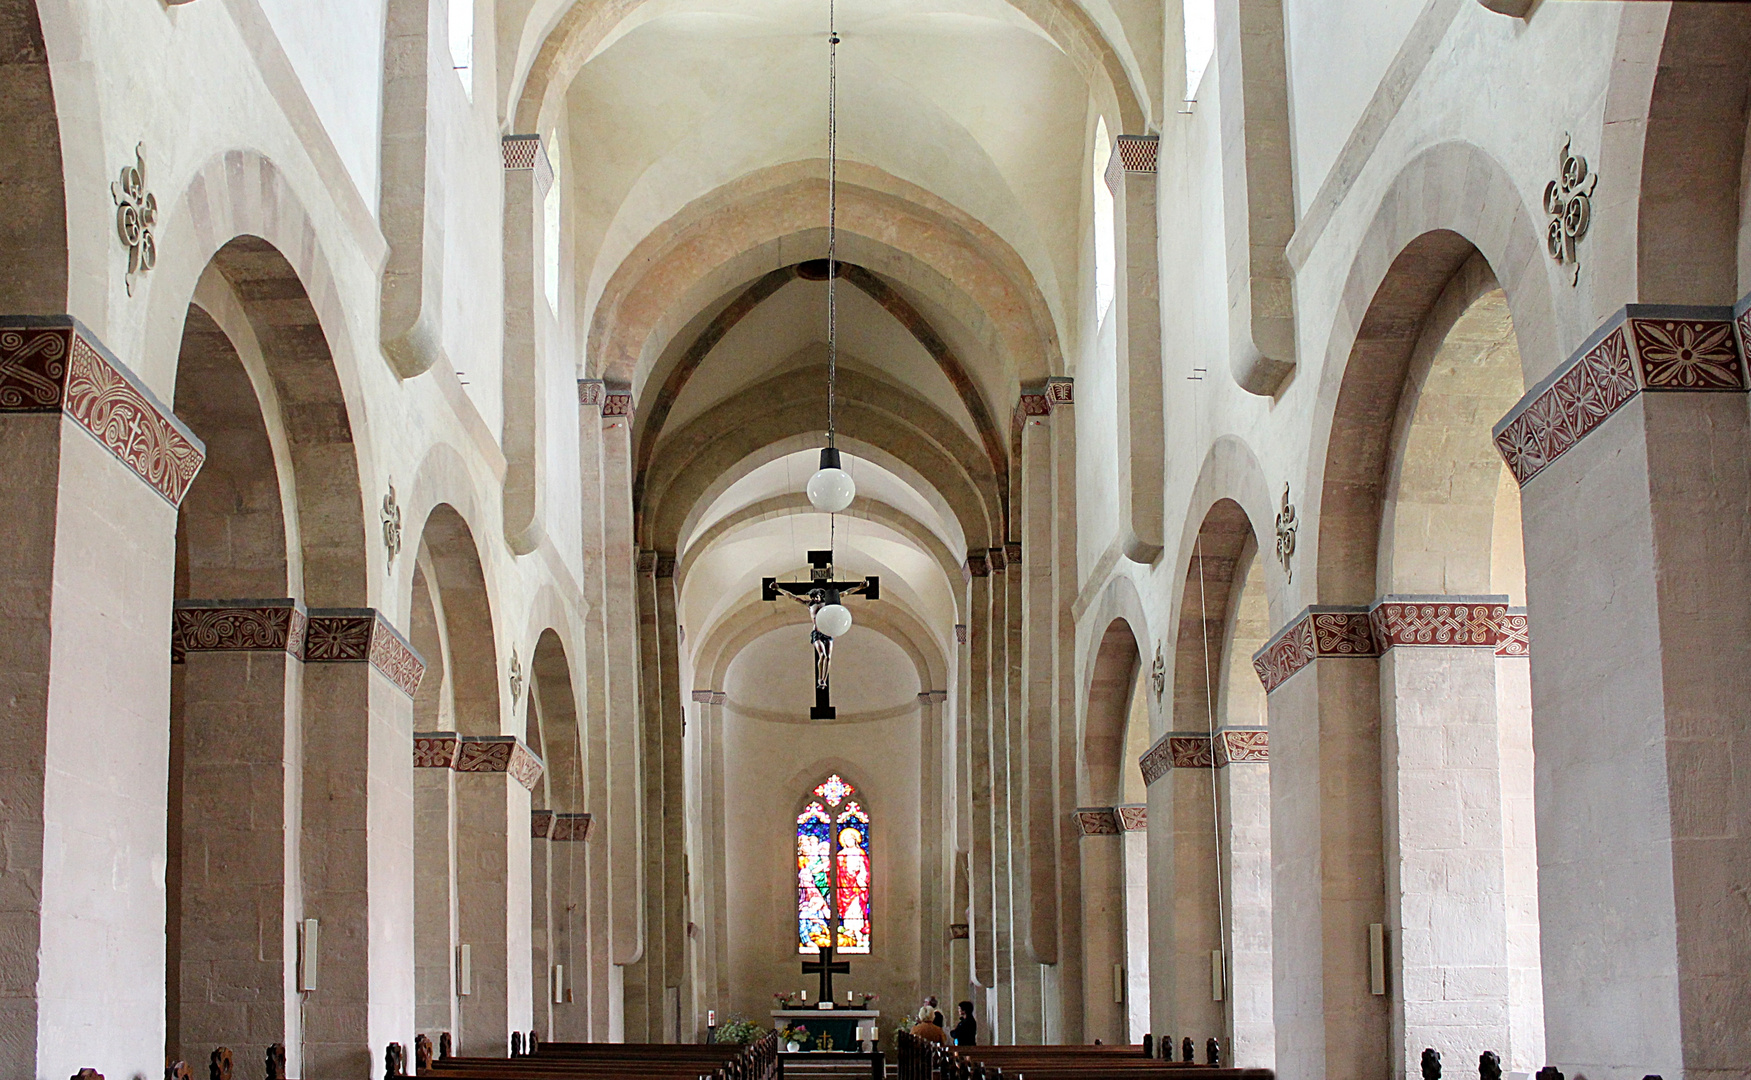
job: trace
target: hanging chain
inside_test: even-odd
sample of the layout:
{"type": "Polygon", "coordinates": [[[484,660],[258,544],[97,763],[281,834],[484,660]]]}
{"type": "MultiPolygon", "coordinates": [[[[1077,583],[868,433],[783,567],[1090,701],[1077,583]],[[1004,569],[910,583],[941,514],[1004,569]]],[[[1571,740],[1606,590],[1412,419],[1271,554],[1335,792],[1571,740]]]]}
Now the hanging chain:
{"type": "Polygon", "coordinates": [[[829,14],[828,193],[829,210],[827,255],[828,361],[827,443],[829,449],[835,446],[836,421],[836,241],[837,145],[836,91],[837,81],[837,49],[840,39],[836,31],[836,0],[829,0],[829,14]]]}

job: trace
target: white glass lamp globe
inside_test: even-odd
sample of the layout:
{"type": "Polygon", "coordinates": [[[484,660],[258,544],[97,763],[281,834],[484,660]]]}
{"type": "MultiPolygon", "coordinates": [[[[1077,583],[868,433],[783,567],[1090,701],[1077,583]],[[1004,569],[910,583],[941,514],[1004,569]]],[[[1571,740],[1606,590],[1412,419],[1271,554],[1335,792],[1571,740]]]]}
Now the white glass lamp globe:
{"type": "Polygon", "coordinates": [[[853,620],[850,610],[841,604],[834,603],[823,606],[815,616],[815,627],[819,632],[830,638],[836,638],[848,632],[852,625],[853,620]]]}
{"type": "Polygon", "coordinates": [[[817,511],[831,514],[841,512],[851,505],[856,493],[856,485],[851,475],[840,467],[839,452],[833,449],[827,449],[822,452],[821,468],[807,481],[806,492],[809,502],[817,511]]]}

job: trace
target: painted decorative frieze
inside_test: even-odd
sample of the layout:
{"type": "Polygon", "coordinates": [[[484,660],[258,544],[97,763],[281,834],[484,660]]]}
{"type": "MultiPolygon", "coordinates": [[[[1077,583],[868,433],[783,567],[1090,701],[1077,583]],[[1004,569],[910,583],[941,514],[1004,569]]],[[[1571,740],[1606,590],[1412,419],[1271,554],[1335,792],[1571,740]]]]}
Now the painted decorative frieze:
{"type": "Polygon", "coordinates": [[[1210,735],[1192,733],[1190,734],[1171,734],[1167,735],[1171,768],[1209,768],[1214,766],[1210,735]]]}
{"type": "Polygon", "coordinates": [[[1507,604],[1488,598],[1391,598],[1378,602],[1370,614],[1374,638],[1381,651],[1397,646],[1428,646],[1495,647],[1501,638],[1501,624],[1507,613],[1507,604]]]}
{"type": "Polygon", "coordinates": [[[454,768],[461,740],[456,732],[424,732],[414,734],[414,767],[419,768],[454,768]]]}
{"type": "Polygon", "coordinates": [[[109,353],[84,326],[68,316],[0,318],[0,413],[63,413],[168,502],[178,508],[205,459],[205,445],[118,359],[109,353]]]}
{"type": "Polygon", "coordinates": [[[550,839],[555,821],[555,815],[551,810],[538,809],[531,811],[531,839],[550,839]]]}
{"type": "Polygon", "coordinates": [[[1123,832],[1146,831],[1147,827],[1147,806],[1139,804],[1117,806],[1113,808],[1120,828],[1123,832]]]}
{"type": "Polygon", "coordinates": [[[1528,657],[1530,653],[1528,616],[1525,609],[1510,608],[1503,617],[1501,625],[1501,635],[1496,646],[1495,652],[1498,657],[1528,657]]]}
{"type": "Polygon", "coordinates": [[[1049,415],[1051,411],[1051,402],[1044,387],[1022,390],[1018,402],[1018,411],[1022,417],[1044,417],[1049,415]]]}
{"type": "Polygon", "coordinates": [[[1361,609],[1319,609],[1309,608],[1254,655],[1254,667],[1267,691],[1271,692],[1318,657],[1366,657],[1378,655],[1367,610],[1361,609]]]}
{"type": "Polygon", "coordinates": [[[601,414],[604,418],[613,417],[623,417],[630,420],[633,415],[634,408],[633,397],[630,385],[622,383],[605,382],[601,404],[601,414]]]}
{"type": "Polygon", "coordinates": [[[949,694],[946,690],[928,690],[919,692],[917,699],[921,705],[945,703],[949,694]]]}
{"type": "Polygon", "coordinates": [[[967,940],[970,936],[970,924],[964,923],[954,923],[949,925],[949,935],[951,940],[967,940]]]}
{"type": "Polygon", "coordinates": [[[1494,429],[1494,444],[1520,485],[1526,484],[1642,392],[1743,392],[1747,389],[1746,340],[1751,334],[1751,321],[1727,308],[1660,305],[1627,305],[1596,331],[1566,364],[1527,393],[1494,429]]]}
{"type": "Polygon", "coordinates": [[[1153,174],[1157,171],[1159,136],[1118,135],[1114,141],[1114,156],[1125,172],[1153,174]]]}
{"type": "Polygon", "coordinates": [[[1061,406],[1073,406],[1073,378],[1067,377],[1053,376],[1048,378],[1045,384],[1045,393],[1050,406],[1055,409],[1061,406]]]}
{"type": "Polygon", "coordinates": [[[293,599],[238,601],[181,600],[174,603],[172,619],[172,652],[175,657],[198,652],[285,652],[295,657],[302,653],[307,617],[293,599]]]}
{"type": "Polygon", "coordinates": [[[554,815],[554,819],[550,839],[555,842],[584,842],[588,840],[593,817],[588,813],[559,813],[554,815]]]}
{"type": "Polygon", "coordinates": [[[1164,736],[1139,758],[1139,766],[1146,786],[1151,785],[1162,777],[1173,767],[1171,754],[1172,750],[1169,736],[1164,736]]]}
{"type": "Polygon", "coordinates": [[[1269,761],[1269,739],[1267,730],[1260,728],[1237,728],[1218,731],[1215,745],[1217,766],[1222,767],[1234,763],[1264,763],[1269,761]]]}
{"type": "Polygon", "coordinates": [[[1168,733],[1138,760],[1146,786],[1151,785],[1173,769],[1185,768],[1200,769],[1221,768],[1235,762],[1268,762],[1268,733],[1262,728],[1227,728],[1216,731],[1214,738],[1207,734],[1194,732],[1168,733]]]}
{"type": "Polygon", "coordinates": [[[532,171],[541,191],[545,192],[550,188],[554,178],[552,167],[539,134],[514,134],[504,136],[501,143],[503,167],[507,172],[532,171]]]}
{"type": "Polygon", "coordinates": [[[1077,809],[1072,815],[1081,836],[1118,835],[1120,831],[1117,817],[1112,807],[1090,807],[1077,809]]]}
{"type": "Polygon", "coordinates": [[[543,766],[539,758],[518,738],[508,735],[493,736],[462,736],[452,768],[459,773],[505,773],[531,791],[542,775],[543,766]]]}
{"type": "Polygon", "coordinates": [[[425,671],[425,663],[407,640],[379,613],[373,625],[368,661],[380,673],[410,697],[416,693],[425,671]]]}

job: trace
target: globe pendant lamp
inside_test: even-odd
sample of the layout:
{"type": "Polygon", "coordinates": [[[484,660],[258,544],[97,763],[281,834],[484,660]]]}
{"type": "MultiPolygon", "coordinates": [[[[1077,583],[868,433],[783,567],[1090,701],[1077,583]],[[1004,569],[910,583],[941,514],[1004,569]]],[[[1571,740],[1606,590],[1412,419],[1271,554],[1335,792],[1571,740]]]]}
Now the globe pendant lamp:
{"type": "Polygon", "coordinates": [[[835,591],[829,591],[826,597],[828,602],[815,614],[815,628],[826,637],[837,638],[848,632],[852,625],[853,620],[850,610],[839,602],[839,594],[835,591]]]}
{"type": "MultiPolygon", "coordinates": [[[[856,486],[852,476],[843,468],[839,451],[835,448],[837,352],[836,299],[837,261],[836,257],[837,153],[836,101],[837,93],[837,49],[840,39],[836,32],[835,5],[829,0],[828,215],[826,273],[827,295],[827,344],[828,358],[826,447],[821,451],[820,468],[806,484],[807,499],[816,511],[832,515],[846,510],[855,498],[856,486]]],[[[849,629],[850,613],[835,602],[823,610],[843,613],[843,628],[849,629]]],[[[822,632],[831,638],[839,633],[820,626],[822,632]]]]}
{"type": "Polygon", "coordinates": [[[836,514],[848,508],[855,498],[856,486],[852,475],[841,467],[840,451],[833,448],[824,448],[821,453],[820,469],[809,479],[806,488],[807,498],[814,509],[822,513],[836,514]]]}

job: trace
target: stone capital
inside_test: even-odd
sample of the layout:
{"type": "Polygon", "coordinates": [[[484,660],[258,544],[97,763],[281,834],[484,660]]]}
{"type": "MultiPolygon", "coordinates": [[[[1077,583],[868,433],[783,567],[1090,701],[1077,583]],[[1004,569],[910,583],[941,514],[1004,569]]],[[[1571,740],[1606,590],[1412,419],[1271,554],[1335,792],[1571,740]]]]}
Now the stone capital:
{"type": "Polygon", "coordinates": [[[179,507],[205,459],[206,446],[145,384],[83,325],[71,316],[0,316],[0,414],[61,413],[172,506],[179,507]]]}
{"type": "Polygon", "coordinates": [[[1643,392],[1745,392],[1747,388],[1747,341],[1751,339],[1751,295],[1733,307],[1631,304],[1620,309],[1593,333],[1567,361],[1528,392],[1493,429],[1494,444],[1518,483],[1524,486],[1643,392]]]}
{"type": "Polygon", "coordinates": [[[1117,815],[1112,807],[1079,807],[1071,815],[1081,837],[1112,835],[1117,835],[1121,832],[1117,815]]]}

